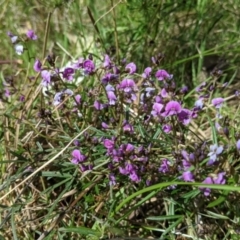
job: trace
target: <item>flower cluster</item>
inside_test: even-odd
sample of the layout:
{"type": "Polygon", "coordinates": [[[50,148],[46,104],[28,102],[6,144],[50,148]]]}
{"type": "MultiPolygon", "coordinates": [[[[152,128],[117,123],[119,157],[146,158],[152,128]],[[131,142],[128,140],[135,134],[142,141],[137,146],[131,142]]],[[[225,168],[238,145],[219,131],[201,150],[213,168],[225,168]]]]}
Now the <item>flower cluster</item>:
{"type": "MultiPolygon", "coordinates": [[[[60,117],[65,117],[67,125],[72,121],[76,127],[69,126],[70,130],[78,128],[83,123],[91,124],[96,131],[88,131],[80,141],[74,142],[71,162],[80,167],[81,171],[91,170],[99,162],[94,158],[96,149],[101,150],[108,160],[108,178],[111,185],[117,184],[123,179],[130,179],[131,182],[138,183],[144,182],[148,185],[158,181],[166,181],[178,179],[188,182],[201,182],[209,184],[226,184],[228,173],[220,167],[224,159],[223,155],[231,148],[224,145],[220,138],[216,137],[211,141],[189,134],[192,122],[197,122],[204,112],[206,108],[213,109],[216,133],[229,135],[228,129],[224,128],[221,114],[225,99],[221,97],[212,98],[215,85],[209,85],[205,82],[200,84],[196,89],[197,100],[186,102],[185,98],[189,92],[186,86],[179,87],[173,76],[164,69],[159,67],[158,58],[152,58],[152,64],[139,73],[139,69],[135,63],[124,60],[117,65],[107,53],[103,57],[102,62],[97,62],[90,53],[88,57],[80,58],[67,64],[63,67],[56,66],[54,56],[48,55],[44,61],[36,59],[33,65],[33,70],[40,76],[42,85],[49,93],[44,96],[50,112],[55,109],[60,109],[60,117]],[[97,131],[103,133],[98,136],[97,131]],[[194,141],[196,146],[191,147],[194,141]],[[84,80],[84,84],[79,83],[84,80]]],[[[31,30],[26,33],[26,41],[11,33],[8,33],[17,53],[22,55],[24,48],[22,44],[29,40],[37,40],[36,34],[31,30]]],[[[209,196],[211,191],[207,188],[199,188],[205,196],[209,196]]],[[[234,148],[235,154],[239,154],[240,140],[238,140],[234,148]]],[[[5,89],[5,96],[10,95],[9,89],[5,89]]],[[[20,101],[24,101],[24,95],[20,94],[20,101]]],[[[48,118],[52,118],[52,115],[47,114],[48,118]]]]}

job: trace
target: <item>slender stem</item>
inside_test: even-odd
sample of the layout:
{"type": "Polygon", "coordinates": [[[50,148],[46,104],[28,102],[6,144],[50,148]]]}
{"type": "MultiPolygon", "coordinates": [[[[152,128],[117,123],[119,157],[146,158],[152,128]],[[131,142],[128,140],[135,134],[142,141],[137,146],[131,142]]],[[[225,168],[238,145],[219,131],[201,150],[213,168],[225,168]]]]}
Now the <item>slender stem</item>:
{"type": "Polygon", "coordinates": [[[52,13],[51,10],[48,14],[46,26],[45,31],[44,42],[42,55],[42,59],[46,58],[45,57],[47,45],[47,41],[49,33],[50,23],[50,21],[52,13]]]}
{"type": "Polygon", "coordinates": [[[111,0],[112,10],[113,16],[114,28],[114,32],[115,44],[117,57],[118,63],[119,61],[119,44],[118,40],[117,27],[116,18],[116,14],[113,2],[113,0],[111,0]]]}

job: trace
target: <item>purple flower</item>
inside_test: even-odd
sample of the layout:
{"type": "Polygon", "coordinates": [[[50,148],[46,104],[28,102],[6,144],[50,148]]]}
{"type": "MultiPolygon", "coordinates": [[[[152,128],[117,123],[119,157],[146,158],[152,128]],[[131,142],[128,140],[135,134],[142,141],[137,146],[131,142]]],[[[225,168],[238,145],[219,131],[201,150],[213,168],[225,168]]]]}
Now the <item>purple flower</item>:
{"type": "Polygon", "coordinates": [[[63,78],[64,78],[69,81],[72,81],[73,79],[74,69],[72,68],[68,68],[68,67],[64,69],[63,74],[62,72],[63,78]]]}
{"type": "Polygon", "coordinates": [[[132,63],[127,64],[125,68],[125,70],[129,72],[130,76],[131,75],[135,73],[137,68],[136,67],[135,63],[131,62],[132,63]]]}
{"type": "Polygon", "coordinates": [[[24,102],[25,98],[24,94],[23,96],[22,94],[19,99],[19,101],[24,102]]]}
{"type": "Polygon", "coordinates": [[[24,50],[23,45],[17,44],[15,46],[14,44],[15,51],[18,55],[22,55],[22,54],[24,50]]]}
{"type": "Polygon", "coordinates": [[[188,87],[187,86],[183,86],[180,90],[181,93],[186,94],[188,91],[188,87]]]}
{"type": "Polygon", "coordinates": [[[107,129],[109,128],[109,125],[107,123],[103,122],[101,124],[102,128],[107,129]]]}
{"type": "Polygon", "coordinates": [[[131,79],[123,79],[119,85],[118,88],[123,90],[124,92],[129,93],[130,93],[136,90],[137,89],[136,86],[135,82],[131,79]]]}
{"type": "Polygon", "coordinates": [[[44,69],[41,73],[42,81],[42,85],[46,87],[51,83],[51,73],[49,71],[45,70],[44,69]]]}
{"type": "Polygon", "coordinates": [[[83,67],[84,58],[79,58],[77,62],[72,65],[72,68],[77,69],[79,69],[83,67]]]}
{"type": "Polygon", "coordinates": [[[202,109],[204,104],[203,101],[203,99],[201,98],[197,100],[194,105],[196,107],[199,109],[202,109]]]}
{"type": "Polygon", "coordinates": [[[133,182],[137,182],[137,183],[141,181],[141,178],[137,175],[136,171],[132,171],[129,176],[130,178],[133,182]]]}
{"type": "Polygon", "coordinates": [[[109,69],[112,67],[111,59],[110,59],[109,55],[106,54],[104,57],[103,67],[109,69]]]}
{"type": "Polygon", "coordinates": [[[76,147],[80,146],[80,141],[76,139],[76,140],[73,141],[73,143],[76,147]]]}
{"type": "Polygon", "coordinates": [[[153,110],[151,112],[152,115],[155,116],[160,116],[160,114],[161,114],[164,107],[164,105],[160,103],[154,103],[153,106],[153,110]]]}
{"type": "Polygon", "coordinates": [[[7,33],[7,34],[11,39],[11,41],[13,44],[17,42],[18,36],[15,35],[10,32],[7,33]]]}
{"type": "Polygon", "coordinates": [[[83,63],[83,67],[85,74],[92,74],[93,73],[95,69],[95,65],[93,61],[89,59],[87,61],[86,59],[83,63]]]}
{"type": "Polygon", "coordinates": [[[107,91],[107,96],[109,101],[109,105],[115,105],[116,103],[117,98],[114,92],[112,91],[107,91]]]}
{"type": "Polygon", "coordinates": [[[240,150],[240,138],[236,143],[237,150],[240,150]]]}
{"type": "Polygon", "coordinates": [[[109,176],[109,182],[110,186],[112,186],[116,185],[116,179],[113,173],[110,173],[109,176]]]}
{"type": "Polygon", "coordinates": [[[130,124],[125,120],[124,119],[123,126],[123,131],[126,132],[133,133],[134,131],[134,129],[132,125],[130,124]]]}
{"type": "Polygon", "coordinates": [[[75,101],[77,102],[75,102],[78,106],[81,102],[81,95],[77,94],[75,97],[75,101]]]}
{"type": "Polygon", "coordinates": [[[135,147],[133,147],[135,146],[129,143],[125,144],[122,144],[120,147],[121,152],[126,155],[128,155],[133,152],[135,147]]]}
{"type": "MultiPolygon", "coordinates": [[[[200,188],[201,192],[202,190],[205,196],[209,196],[211,192],[211,189],[209,188],[200,188]]],[[[202,183],[207,184],[213,184],[213,181],[211,177],[207,177],[202,183]]]]}
{"type": "Polygon", "coordinates": [[[104,104],[100,103],[100,101],[95,100],[94,105],[95,109],[97,110],[101,110],[106,106],[104,104]]]}
{"type": "Polygon", "coordinates": [[[90,164],[86,166],[87,165],[81,164],[79,166],[82,172],[88,171],[93,169],[93,165],[90,164]]]}
{"type": "Polygon", "coordinates": [[[178,119],[182,124],[187,125],[190,123],[192,117],[191,117],[193,112],[188,109],[183,109],[177,114],[178,118],[178,119]]]}
{"type": "Polygon", "coordinates": [[[216,107],[214,108],[218,108],[216,109],[221,108],[222,104],[223,104],[224,100],[223,98],[215,98],[213,99],[212,100],[212,105],[216,107]]]}
{"type": "Polygon", "coordinates": [[[222,173],[218,173],[216,177],[215,175],[213,178],[214,183],[216,184],[220,184],[224,185],[226,182],[226,181],[224,177],[226,174],[225,172],[220,172],[222,173]]]}
{"type": "Polygon", "coordinates": [[[223,146],[219,146],[219,148],[217,144],[215,144],[210,146],[210,151],[208,155],[210,158],[208,163],[209,165],[213,164],[216,160],[218,156],[219,155],[221,154],[223,150],[223,146]]]}
{"type": "Polygon", "coordinates": [[[32,40],[37,40],[37,37],[33,30],[28,30],[26,34],[27,37],[32,40]]]}
{"type": "Polygon", "coordinates": [[[11,93],[10,93],[9,89],[5,88],[5,93],[4,94],[7,98],[10,97],[11,93]]]}
{"type": "MultiPolygon", "coordinates": [[[[203,182],[203,183],[208,184],[219,184],[223,185],[227,182],[226,181],[224,177],[226,174],[225,172],[221,172],[216,175],[216,174],[211,177],[207,177],[203,182]]],[[[207,188],[201,188],[199,189],[203,191],[205,196],[209,196],[211,191],[211,189],[207,188]]]]}
{"type": "Polygon", "coordinates": [[[181,109],[181,104],[176,101],[171,101],[167,103],[165,108],[165,112],[161,115],[165,117],[175,115],[181,112],[182,108],[181,109]]]}
{"type": "Polygon", "coordinates": [[[81,154],[81,152],[79,150],[75,149],[74,151],[73,149],[72,155],[73,157],[71,161],[73,164],[79,164],[80,162],[84,162],[87,158],[85,155],[81,154]]]}
{"type": "Polygon", "coordinates": [[[40,72],[41,70],[42,65],[40,61],[40,60],[37,59],[35,62],[33,67],[36,72],[40,72]]]}
{"type": "Polygon", "coordinates": [[[164,124],[162,127],[163,131],[166,133],[170,133],[172,129],[171,125],[167,124],[164,124]]]}
{"type": "Polygon", "coordinates": [[[69,89],[66,89],[66,90],[59,92],[56,93],[54,97],[53,104],[55,106],[59,105],[62,101],[63,99],[64,94],[71,96],[73,95],[73,91],[69,89]]]}
{"type": "Polygon", "coordinates": [[[121,167],[119,167],[119,172],[124,175],[127,175],[128,173],[128,172],[125,168],[121,167]]]}
{"type": "Polygon", "coordinates": [[[112,81],[118,79],[118,75],[117,74],[107,73],[101,80],[103,84],[107,84],[112,81]]]}
{"type": "Polygon", "coordinates": [[[115,142],[114,141],[109,139],[105,139],[103,142],[105,148],[111,151],[112,149],[113,151],[114,147],[115,142]]]}
{"type": "Polygon", "coordinates": [[[167,71],[163,70],[158,70],[155,75],[156,78],[160,81],[166,80],[167,79],[171,79],[172,78],[172,74],[171,76],[167,71]]]}
{"type": "Polygon", "coordinates": [[[162,98],[166,98],[169,97],[168,93],[164,87],[163,89],[162,89],[160,94],[162,98]]]}
{"type": "Polygon", "coordinates": [[[189,171],[185,171],[187,172],[183,172],[182,177],[184,181],[188,181],[189,182],[194,181],[194,177],[192,173],[189,171]]]}
{"type": "Polygon", "coordinates": [[[143,78],[146,79],[144,78],[149,78],[151,75],[152,68],[151,67],[147,67],[144,71],[142,75],[143,78]]]}
{"type": "Polygon", "coordinates": [[[166,159],[163,159],[159,169],[158,168],[159,172],[165,173],[169,172],[170,161],[166,159]]]}

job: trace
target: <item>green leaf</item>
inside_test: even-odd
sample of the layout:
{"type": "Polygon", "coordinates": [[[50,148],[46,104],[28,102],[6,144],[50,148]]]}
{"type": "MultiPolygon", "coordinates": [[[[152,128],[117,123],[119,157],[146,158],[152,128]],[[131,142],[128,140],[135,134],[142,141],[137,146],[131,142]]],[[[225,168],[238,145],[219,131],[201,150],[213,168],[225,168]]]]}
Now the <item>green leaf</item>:
{"type": "Polygon", "coordinates": [[[181,215],[169,215],[165,216],[151,216],[146,218],[147,220],[160,221],[170,220],[179,218],[183,218],[185,216],[181,215]]]}
{"type": "Polygon", "coordinates": [[[101,236],[101,232],[88,228],[84,227],[62,227],[64,228],[59,228],[59,231],[62,232],[70,232],[77,233],[82,235],[86,235],[84,236],[91,234],[99,237],[101,236]]]}
{"type": "Polygon", "coordinates": [[[226,200],[226,197],[225,196],[221,196],[218,198],[214,201],[213,201],[207,205],[207,208],[211,208],[216,206],[220,204],[226,200]]]}

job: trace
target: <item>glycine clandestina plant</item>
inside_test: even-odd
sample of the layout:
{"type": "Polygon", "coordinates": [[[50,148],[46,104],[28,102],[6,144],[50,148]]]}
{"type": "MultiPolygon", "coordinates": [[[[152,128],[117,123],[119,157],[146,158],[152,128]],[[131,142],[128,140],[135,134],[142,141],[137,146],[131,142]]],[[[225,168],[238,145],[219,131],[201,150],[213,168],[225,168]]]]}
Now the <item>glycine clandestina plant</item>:
{"type": "MultiPolygon", "coordinates": [[[[223,179],[220,183],[225,184],[227,175],[224,169],[220,170],[219,163],[221,166],[224,152],[231,150],[230,146],[217,146],[217,142],[213,143],[208,139],[193,138],[188,134],[192,121],[196,121],[209,106],[204,108],[204,102],[208,101],[213,91],[212,86],[206,87],[207,83],[202,83],[196,90],[199,96],[192,107],[188,108],[184,98],[188,92],[187,86],[178,90],[173,76],[163,69],[159,68],[153,56],[151,66],[146,67],[142,74],[137,73],[137,67],[134,62],[126,63],[126,59],[117,65],[109,55],[105,54],[102,62],[95,62],[91,54],[86,58],[80,58],[61,69],[55,65],[55,58],[49,55],[46,59],[48,64],[43,65],[39,59],[34,62],[33,67],[34,71],[40,73],[42,86],[49,90],[49,95],[45,96],[46,102],[50,104],[47,112],[51,113],[57,107],[61,115],[79,123],[84,122],[101,131],[105,137],[96,135],[92,132],[86,133],[84,137],[76,146],[72,152],[72,163],[78,165],[82,171],[93,169],[95,162],[92,146],[102,145],[109,160],[108,167],[109,184],[114,185],[124,178],[136,183],[143,182],[148,185],[165,179],[172,180],[177,178],[189,181],[208,182],[210,174],[214,174],[210,181],[215,182],[219,173],[223,179]],[[81,87],[74,84],[80,75],[84,80],[81,87]],[[93,83],[88,87],[88,82],[93,83]],[[190,144],[194,146],[192,150],[190,144]]],[[[219,131],[221,119],[220,111],[224,102],[223,98],[212,98],[212,106],[215,107],[216,117],[215,123],[217,132],[219,131]]],[[[19,43],[18,37],[9,32],[8,35],[11,39],[17,54],[20,54],[19,48],[23,54],[23,44],[19,43]]],[[[30,29],[26,34],[28,40],[37,40],[37,35],[30,29]]],[[[5,86],[5,95],[8,99],[11,94],[9,89],[5,86]]],[[[25,96],[21,95],[22,102],[25,96]]],[[[39,112],[38,116],[42,117],[39,112]]]]}
{"type": "MultiPolygon", "coordinates": [[[[34,117],[44,121],[46,127],[53,125],[72,138],[81,126],[93,126],[81,138],[77,139],[69,150],[67,159],[63,157],[62,161],[70,160],[73,167],[78,168],[81,173],[87,172],[93,175],[98,171],[106,177],[108,184],[115,187],[127,185],[143,187],[162,182],[180,181],[193,182],[200,182],[208,184],[222,184],[237,182],[237,177],[228,161],[228,156],[232,156],[232,165],[239,159],[240,140],[237,134],[231,134],[237,127],[226,123],[225,99],[216,95],[221,84],[217,82],[217,74],[212,74],[211,79],[200,84],[192,95],[186,86],[179,88],[177,81],[178,77],[168,73],[153,57],[151,62],[143,71],[139,70],[134,62],[129,62],[125,59],[118,63],[114,61],[114,57],[105,54],[96,60],[91,53],[86,57],[81,57],[63,67],[58,66],[57,58],[53,55],[49,55],[42,61],[36,58],[32,66],[32,73],[37,75],[34,85],[40,77],[40,85],[45,89],[44,94],[38,95],[42,104],[36,104],[35,109],[38,108],[38,112],[34,117]],[[202,121],[203,118],[207,119],[203,125],[202,121]]],[[[5,83],[4,88],[5,95],[4,99],[8,104],[16,100],[15,95],[23,105],[26,100],[20,89],[11,88],[5,83]]],[[[17,54],[24,54],[24,39],[20,39],[13,34],[8,33],[17,54]]],[[[40,134],[50,146],[55,146],[63,139],[52,128],[53,138],[40,134]]],[[[198,194],[203,197],[211,197],[211,188],[198,188],[198,194]]],[[[27,32],[27,40],[38,40],[33,30],[27,32]]],[[[170,192],[176,190],[178,185],[173,185],[168,188],[170,192]]]]}

